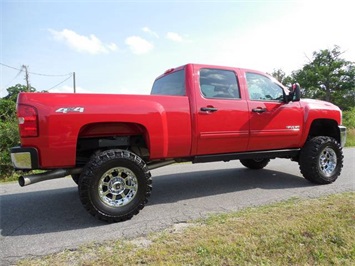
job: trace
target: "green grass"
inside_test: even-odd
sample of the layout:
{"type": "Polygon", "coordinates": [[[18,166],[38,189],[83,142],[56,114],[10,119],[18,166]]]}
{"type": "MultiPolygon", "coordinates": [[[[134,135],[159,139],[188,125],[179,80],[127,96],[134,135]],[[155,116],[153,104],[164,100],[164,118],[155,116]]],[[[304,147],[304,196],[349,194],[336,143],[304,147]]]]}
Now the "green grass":
{"type": "Polygon", "coordinates": [[[17,181],[20,175],[16,173],[14,173],[10,175],[2,175],[0,178],[0,183],[14,182],[17,181]]]}
{"type": "Polygon", "coordinates": [[[41,258],[20,261],[18,265],[136,265],[140,264],[155,265],[354,265],[355,257],[355,193],[344,193],[321,198],[304,200],[294,199],[284,202],[262,207],[249,208],[236,213],[218,215],[214,215],[206,219],[194,222],[183,230],[175,232],[171,229],[142,238],[131,240],[123,240],[108,242],[81,247],[74,251],[66,251],[41,258]]]}
{"type": "Polygon", "coordinates": [[[355,129],[353,128],[349,128],[351,129],[347,129],[347,140],[345,146],[346,147],[354,147],[355,145],[355,129]]]}
{"type": "Polygon", "coordinates": [[[24,172],[20,171],[16,172],[14,170],[13,173],[9,175],[3,175],[0,179],[0,183],[15,182],[17,182],[19,177],[22,175],[27,175],[41,173],[46,171],[43,170],[32,170],[34,171],[24,172]]]}

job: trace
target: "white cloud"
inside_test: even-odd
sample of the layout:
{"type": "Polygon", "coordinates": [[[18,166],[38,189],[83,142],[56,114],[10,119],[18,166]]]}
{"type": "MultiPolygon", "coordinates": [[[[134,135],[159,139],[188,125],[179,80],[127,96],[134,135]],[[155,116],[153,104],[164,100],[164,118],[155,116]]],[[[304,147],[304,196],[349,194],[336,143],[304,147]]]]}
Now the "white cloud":
{"type": "Polygon", "coordinates": [[[133,53],[139,55],[141,54],[145,54],[149,52],[154,48],[153,44],[142,38],[138,36],[129,36],[131,37],[126,38],[125,42],[129,47],[133,53]]]}
{"type": "Polygon", "coordinates": [[[169,32],[166,34],[166,38],[172,41],[177,42],[183,42],[184,40],[184,38],[182,36],[177,33],[173,32],[169,32]]]}
{"type": "Polygon", "coordinates": [[[117,51],[118,49],[117,45],[115,43],[111,43],[107,45],[107,48],[111,50],[112,51],[117,51]]]}
{"type": "Polygon", "coordinates": [[[159,38],[159,36],[156,32],[152,31],[149,27],[143,27],[142,30],[143,31],[157,38],[159,38]]]}
{"type": "Polygon", "coordinates": [[[73,49],[79,52],[93,54],[108,53],[111,51],[115,51],[118,49],[117,45],[113,43],[105,44],[93,34],[86,36],[78,34],[71,30],[65,29],[61,31],[57,31],[49,28],[49,32],[51,33],[55,40],[63,42],[68,46],[73,49]]]}

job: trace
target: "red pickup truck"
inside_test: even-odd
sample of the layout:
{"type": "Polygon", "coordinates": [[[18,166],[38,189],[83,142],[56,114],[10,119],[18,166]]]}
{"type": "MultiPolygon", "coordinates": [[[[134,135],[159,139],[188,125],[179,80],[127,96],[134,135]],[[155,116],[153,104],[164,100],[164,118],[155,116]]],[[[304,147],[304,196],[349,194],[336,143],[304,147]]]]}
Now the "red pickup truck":
{"type": "Polygon", "coordinates": [[[155,80],[150,95],[65,94],[45,93],[19,93],[17,107],[21,145],[10,150],[14,168],[20,170],[43,169],[47,172],[19,177],[19,185],[24,186],[41,181],[70,175],[78,185],[81,202],[93,216],[111,223],[129,219],[143,208],[151,194],[152,184],[150,170],[173,163],[190,161],[196,163],[237,160],[250,169],[263,169],[273,158],[288,158],[299,163],[301,172],[306,179],[314,183],[327,184],[335,181],[340,174],[343,164],[342,148],[346,138],[346,128],[342,125],[342,112],[336,105],[322,101],[300,99],[300,88],[296,83],[290,90],[265,73],[247,69],[196,64],[187,64],[167,71],[155,80]]]}

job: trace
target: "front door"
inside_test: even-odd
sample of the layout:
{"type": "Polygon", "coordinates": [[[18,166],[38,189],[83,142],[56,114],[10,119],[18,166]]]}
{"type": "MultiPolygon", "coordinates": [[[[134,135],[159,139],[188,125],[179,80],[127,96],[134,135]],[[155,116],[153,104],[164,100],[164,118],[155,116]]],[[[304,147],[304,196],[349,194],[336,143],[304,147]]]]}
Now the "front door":
{"type": "Polygon", "coordinates": [[[258,73],[248,72],[245,76],[249,95],[250,129],[250,138],[248,148],[248,150],[267,150],[289,148],[293,148],[298,146],[303,128],[303,113],[299,102],[293,102],[285,103],[284,98],[284,91],[281,86],[268,77],[258,73]]]}

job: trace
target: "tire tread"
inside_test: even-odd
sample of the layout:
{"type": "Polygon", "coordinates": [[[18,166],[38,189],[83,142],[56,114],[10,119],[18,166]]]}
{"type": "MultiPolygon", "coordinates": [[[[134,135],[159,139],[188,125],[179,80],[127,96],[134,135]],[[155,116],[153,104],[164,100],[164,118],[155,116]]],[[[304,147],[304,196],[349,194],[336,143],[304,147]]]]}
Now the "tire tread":
{"type": "Polygon", "coordinates": [[[263,168],[267,166],[270,161],[270,159],[264,159],[260,161],[258,161],[251,159],[240,159],[241,164],[246,167],[250,169],[257,170],[263,169],[263,168]]]}
{"type": "Polygon", "coordinates": [[[80,199],[85,209],[92,215],[98,219],[104,221],[111,223],[115,222],[119,222],[131,219],[133,216],[138,214],[144,207],[147,202],[151,194],[152,188],[152,181],[150,172],[144,161],[138,156],[126,150],[114,149],[116,150],[108,150],[101,153],[94,157],[89,161],[81,174],[79,181],[79,193],[80,199]],[[97,209],[92,202],[90,194],[90,189],[92,181],[95,175],[95,171],[101,167],[106,163],[113,160],[122,160],[126,162],[131,163],[139,167],[139,169],[143,172],[145,179],[146,185],[143,199],[134,208],[128,212],[121,215],[111,216],[97,209]]]}
{"type": "Polygon", "coordinates": [[[305,179],[313,183],[320,184],[329,184],[333,182],[337,179],[341,172],[343,165],[343,154],[342,149],[340,145],[334,138],[325,136],[318,136],[309,140],[301,150],[299,162],[300,170],[305,179]],[[335,173],[329,178],[325,177],[319,172],[318,165],[318,161],[319,153],[325,145],[332,146],[337,154],[337,164],[335,173]]]}

